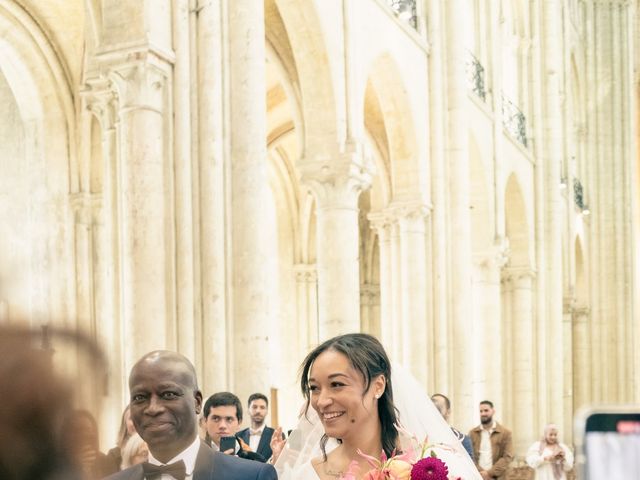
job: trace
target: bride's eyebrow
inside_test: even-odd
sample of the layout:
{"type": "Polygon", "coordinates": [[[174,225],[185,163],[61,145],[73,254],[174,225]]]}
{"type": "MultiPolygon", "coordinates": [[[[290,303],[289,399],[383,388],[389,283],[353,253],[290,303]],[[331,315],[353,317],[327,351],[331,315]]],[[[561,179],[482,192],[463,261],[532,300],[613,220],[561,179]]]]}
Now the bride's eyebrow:
{"type": "Polygon", "coordinates": [[[349,376],[343,373],[335,373],[328,376],[328,378],[332,379],[338,377],[342,377],[349,378],[349,376]]]}

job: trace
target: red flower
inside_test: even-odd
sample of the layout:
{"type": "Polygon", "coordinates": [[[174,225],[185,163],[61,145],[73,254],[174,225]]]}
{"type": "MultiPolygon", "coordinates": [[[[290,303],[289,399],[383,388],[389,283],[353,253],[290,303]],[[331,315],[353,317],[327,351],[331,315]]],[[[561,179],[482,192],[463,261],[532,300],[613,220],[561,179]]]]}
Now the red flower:
{"type": "Polygon", "coordinates": [[[411,471],[411,480],[448,480],[448,468],[444,462],[435,457],[428,457],[422,459],[415,463],[411,471]]]}

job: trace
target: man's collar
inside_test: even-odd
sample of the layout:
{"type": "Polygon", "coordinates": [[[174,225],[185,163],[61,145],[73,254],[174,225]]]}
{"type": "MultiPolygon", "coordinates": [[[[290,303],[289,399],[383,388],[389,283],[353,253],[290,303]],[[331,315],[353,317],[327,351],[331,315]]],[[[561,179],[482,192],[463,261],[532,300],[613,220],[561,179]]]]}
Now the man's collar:
{"type": "Polygon", "coordinates": [[[251,427],[249,427],[249,434],[252,435],[261,435],[266,427],[266,424],[264,423],[263,422],[262,426],[256,429],[254,429],[251,427]]]}
{"type": "Polygon", "coordinates": [[[194,442],[188,447],[166,463],[161,462],[154,457],[150,450],[149,455],[148,462],[155,465],[164,465],[173,463],[180,460],[184,461],[187,476],[192,475],[195,465],[197,456],[201,443],[200,438],[196,435],[194,442]]]}

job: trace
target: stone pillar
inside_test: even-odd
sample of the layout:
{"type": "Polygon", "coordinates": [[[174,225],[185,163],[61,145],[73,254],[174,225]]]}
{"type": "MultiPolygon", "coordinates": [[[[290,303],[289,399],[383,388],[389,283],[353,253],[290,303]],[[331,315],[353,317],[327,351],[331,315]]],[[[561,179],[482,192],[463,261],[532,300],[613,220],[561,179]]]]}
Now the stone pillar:
{"type": "Polygon", "coordinates": [[[361,290],[361,331],[369,333],[379,338],[381,337],[380,328],[380,286],[375,284],[363,284],[361,290]]]}
{"type": "Polygon", "coordinates": [[[392,301],[393,297],[392,292],[393,285],[392,278],[392,260],[391,231],[392,227],[390,217],[386,212],[371,212],[368,217],[371,226],[376,232],[378,237],[380,264],[380,339],[390,355],[393,344],[395,322],[393,316],[393,312],[392,301]]]}
{"type": "Polygon", "coordinates": [[[294,267],[296,280],[297,294],[297,320],[300,330],[300,335],[297,342],[303,341],[300,347],[301,358],[318,344],[318,313],[317,290],[317,279],[316,266],[313,264],[299,264],[294,267]]]}
{"type": "Polygon", "coordinates": [[[198,139],[197,198],[194,215],[199,220],[193,225],[197,230],[195,246],[200,253],[200,261],[195,263],[196,277],[200,279],[199,305],[202,322],[202,345],[196,355],[196,367],[200,376],[203,391],[213,392],[230,388],[228,378],[232,369],[231,360],[232,343],[231,336],[229,291],[231,283],[228,261],[228,191],[229,169],[228,146],[224,139],[228,127],[226,117],[230,87],[224,88],[224,73],[229,71],[221,32],[228,30],[219,2],[209,2],[199,1],[197,13],[197,81],[198,85],[197,108],[198,139]],[[219,338],[228,338],[228,342],[219,342],[219,338]],[[215,344],[216,348],[207,348],[215,344]]]}
{"type": "MultiPolygon", "coordinates": [[[[537,206],[544,223],[537,241],[539,259],[544,259],[544,271],[541,267],[538,304],[538,339],[539,365],[538,387],[540,391],[547,392],[545,402],[535,406],[540,414],[548,416],[550,421],[563,425],[563,369],[557,367],[557,357],[563,349],[562,307],[563,301],[561,224],[562,206],[558,179],[562,177],[562,159],[565,154],[563,146],[564,131],[563,126],[563,58],[558,45],[562,44],[562,2],[555,0],[547,0],[542,4],[543,26],[543,59],[541,67],[544,73],[542,89],[544,128],[541,149],[542,161],[539,169],[544,176],[539,184],[537,197],[541,200],[537,206]]],[[[531,441],[538,435],[531,431],[531,441]]]]}
{"type": "Polygon", "coordinates": [[[232,279],[233,353],[235,378],[240,380],[234,390],[243,399],[254,391],[270,391],[270,376],[268,371],[255,365],[269,366],[268,340],[273,316],[269,306],[269,291],[268,264],[265,260],[270,253],[267,241],[275,235],[274,227],[268,224],[268,217],[263,213],[265,204],[271,202],[267,174],[265,89],[266,85],[264,9],[263,0],[235,0],[227,2],[229,23],[229,65],[231,90],[227,92],[230,96],[230,121],[229,128],[231,155],[231,231],[232,279]]]}
{"type": "Polygon", "coordinates": [[[473,288],[474,295],[473,312],[474,327],[472,335],[476,341],[477,347],[474,362],[474,379],[478,382],[473,395],[476,402],[486,398],[492,399],[496,404],[504,406],[502,372],[497,366],[504,365],[502,346],[504,342],[502,320],[504,313],[501,308],[501,270],[508,260],[507,247],[502,243],[498,243],[483,255],[475,258],[476,272],[473,288]]]}
{"type": "Polygon", "coordinates": [[[428,326],[431,318],[428,309],[427,289],[425,220],[430,210],[428,206],[418,203],[407,203],[402,205],[397,204],[391,207],[398,221],[400,237],[400,248],[401,316],[400,321],[402,340],[402,364],[409,366],[414,375],[425,387],[427,382],[428,362],[432,354],[430,346],[432,339],[428,338],[428,326]]]}
{"type": "Polygon", "coordinates": [[[120,225],[122,271],[121,275],[122,317],[125,364],[129,367],[143,354],[154,349],[172,347],[168,340],[173,310],[170,295],[172,291],[168,277],[172,258],[165,220],[171,217],[167,209],[168,164],[166,107],[167,103],[167,75],[163,67],[155,63],[154,55],[144,51],[147,61],[113,68],[111,77],[119,98],[118,113],[118,146],[119,210],[122,214],[120,225]]]}
{"type": "Polygon", "coordinates": [[[589,323],[590,309],[585,306],[576,306],[571,312],[573,343],[572,345],[573,355],[572,361],[573,365],[573,406],[574,412],[581,407],[590,403],[591,355],[591,349],[592,343],[590,339],[589,323]]]}
{"type": "Polygon", "coordinates": [[[326,165],[319,166],[316,162],[301,165],[303,182],[310,188],[316,201],[317,223],[316,235],[317,239],[317,255],[319,318],[319,342],[345,332],[356,332],[360,330],[359,231],[358,199],[361,191],[369,187],[371,177],[369,172],[365,170],[360,161],[362,153],[355,152],[336,156],[326,165]]]}
{"type": "Polygon", "coordinates": [[[450,393],[453,400],[458,422],[463,425],[473,425],[474,411],[471,382],[473,367],[473,339],[468,335],[471,325],[470,319],[471,289],[471,221],[469,208],[470,202],[470,180],[467,121],[468,117],[468,96],[465,69],[466,47],[465,35],[471,33],[469,11],[465,0],[451,0],[446,2],[445,15],[447,22],[447,75],[447,117],[449,140],[447,147],[447,161],[449,168],[447,183],[449,188],[450,222],[448,233],[450,254],[450,277],[449,306],[450,310],[452,358],[454,362],[453,387],[450,393]]]}
{"type": "Polygon", "coordinates": [[[535,434],[537,424],[534,405],[534,368],[533,347],[534,343],[533,312],[533,281],[536,275],[530,270],[520,270],[510,269],[509,273],[513,284],[512,297],[512,333],[513,359],[511,371],[513,378],[513,396],[514,422],[512,428],[514,439],[514,450],[518,455],[526,452],[535,434]]]}

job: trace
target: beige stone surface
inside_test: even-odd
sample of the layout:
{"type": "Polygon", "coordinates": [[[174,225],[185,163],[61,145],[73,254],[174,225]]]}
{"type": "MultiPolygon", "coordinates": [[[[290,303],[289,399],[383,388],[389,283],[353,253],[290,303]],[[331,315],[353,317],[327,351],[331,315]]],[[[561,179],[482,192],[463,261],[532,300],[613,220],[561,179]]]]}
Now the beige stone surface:
{"type": "MultiPolygon", "coordinates": [[[[156,347],[179,350],[195,362],[205,395],[228,388],[245,396],[257,389],[278,396],[278,422],[291,429],[301,403],[296,370],[307,351],[328,336],[358,329],[378,335],[395,361],[407,364],[429,391],[441,391],[453,399],[453,423],[465,431],[478,422],[477,403],[486,397],[496,402],[498,420],[513,429],[517,456],[539,436],[545,422],[557,422],[566,442],[571,444],[574,412],[587,403],[640,403],[640,335],[638,327],[638,92],[638,1],[479,2],[430,0],[417,3],[416,29],[397,16],[385,0],[336,1],[332,0],[0,0],[0,323],[23,314],[35,329],[48,322],[86,330],[102,344],[110,360],[109,394],[96,404],[106,445],[113,443],[119,415],[127,400],[126,374],[137,357],[156,347]]],[[[512,478],[527,478],[522,468],[512,478]]]]}

